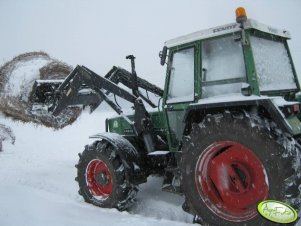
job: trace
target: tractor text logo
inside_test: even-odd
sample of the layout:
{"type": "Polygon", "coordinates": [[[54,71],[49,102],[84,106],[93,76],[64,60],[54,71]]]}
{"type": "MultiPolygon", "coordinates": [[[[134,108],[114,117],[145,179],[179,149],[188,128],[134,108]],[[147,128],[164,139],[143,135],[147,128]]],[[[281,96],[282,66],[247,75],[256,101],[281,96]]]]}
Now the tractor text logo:
{"type": "Polygon", "coordinates": [[[235,25],[231,25],[223,27],[221,27],[213,29],[213,33],[214,33],[227,30],[235,29],[236,27],[236,23],[235,25]]]}
{"type": "Polygon", "coordinates": [[[265,218],[271,221],[279,223],[291,223],[297,220],[297,213],[292,207],[287,204],[277,201],[271,200],[267,200],[260,203],[259,203],[258,207],[257,207],[260,214],[265,218]]]}

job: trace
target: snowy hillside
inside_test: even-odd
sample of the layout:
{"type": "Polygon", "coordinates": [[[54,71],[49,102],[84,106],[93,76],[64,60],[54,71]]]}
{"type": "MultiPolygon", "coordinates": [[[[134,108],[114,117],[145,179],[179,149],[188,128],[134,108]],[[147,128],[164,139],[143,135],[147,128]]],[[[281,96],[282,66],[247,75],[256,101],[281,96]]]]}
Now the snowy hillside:
{"type": "Polygon", "coordinates": [[[137,204],[128,212],[119,212],[114,209],[103,209],[87,204],[77,192],[78,188],[75,178],[76,170],[74,166],[78,160],[78,153],[82,151],[85,144],[91,143],[88,136],[104,130],[104,119],[113,114],[109,112],[96,112],[91,115],[85,112],[76,123],[59,131],[54,131],[48,128],[15,122],[1,117],[0,122],[10,126],[17,137],[15,145],[4,143],[4,151],[0,153],[0,226],[31,226],[90,225],[118,225],[122,226],[161,225],[189,225],[192,220],[191,215],[185,213],[182,209],[183,197],[160,191],[161,178],[150,177],[148,183],[141,186],[137,204]]]}

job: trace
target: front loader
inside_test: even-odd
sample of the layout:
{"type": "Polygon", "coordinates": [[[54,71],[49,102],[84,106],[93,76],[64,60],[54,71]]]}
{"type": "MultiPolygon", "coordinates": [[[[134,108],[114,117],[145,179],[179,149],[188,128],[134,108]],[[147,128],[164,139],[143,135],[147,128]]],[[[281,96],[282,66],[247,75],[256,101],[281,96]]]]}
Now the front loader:
{"type": "Polygon", "coordinates": [[[60,114],[63,109],[77,105],[88,106],[92,112],[104,101],[120,115],[106,120],[106,132],[90,137],[96,141],[86,147],[79,155],[76,180],[79,185],[79,193],[85,201],[101,207],[124,210],[134,203],[139,184],[146,183],[148,175],[157,174],[164,176],[162,190],[185,195],[183,209],[194,215],[194,222],[206,225],[275,225],[276,223],[263,218],[257,211],[258,204],[264,200],[276,200],[289,204],[300,212],[301,204],[301,147],[299,143],[301,139],[300,87],[287,42],[290,36],[287,31],[276,29],[247,18],[244,10],[240,7],[237,11],[237,22],[197,32],[167,41],[160,55],[162,65],[167,64],[166,81],[164,90],[138,77],[135,70],[134,55],[126,56],[131,62],[131,72],[114,66],[103,78],[84,66],[77,66],[65,80],[37,80],[30,98],[36,107],[46,106],[54,115],[60,114]],[[133,104],[134,115],[125,115],[117,102],[111,99],[112,94],[133,104]],[[157,106],[148,98],[148,91],[158,96],[162,101],[157,111],[147,112],[145,103],[154,108],[157,106]],[[141,90],[147,91],[145,96],[141,90]],[[119,83],[128,88],[122,88],[119,83]]]}

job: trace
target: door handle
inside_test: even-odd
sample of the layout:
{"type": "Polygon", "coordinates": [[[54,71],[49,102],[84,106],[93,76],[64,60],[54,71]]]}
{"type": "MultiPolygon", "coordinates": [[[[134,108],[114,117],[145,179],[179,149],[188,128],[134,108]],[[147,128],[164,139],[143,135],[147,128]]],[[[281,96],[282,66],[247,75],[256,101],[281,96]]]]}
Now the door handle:
{"type": "Polygon", "coordinates": [[[166,109],[167,107],[167,110],[173,110],[174,108],[175,107],[171,105],[167,105],[166,109]]]}

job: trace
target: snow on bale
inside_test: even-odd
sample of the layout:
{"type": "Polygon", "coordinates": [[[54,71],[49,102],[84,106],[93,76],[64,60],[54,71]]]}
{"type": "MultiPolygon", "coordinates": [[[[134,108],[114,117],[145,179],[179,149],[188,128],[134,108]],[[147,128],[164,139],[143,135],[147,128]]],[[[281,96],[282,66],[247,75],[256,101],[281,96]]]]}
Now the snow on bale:
{"type": "Polygon", "coordinates": [[[37,112],[32,110],[33,103],[29,102],[29,96],[36,79],[63,79],[71,72],[73,68],[65,63],[52,58],[46,52],[28,52],[15,57],[0,67],[0,110],[4,115],[23,122],[32,122],[56,129],[59,129],[71,124],[77,119],[81,112],[81,108],[77,107],[65,109],[59,116],[55,117],[45,109],[41,109],[37,112]]]}

